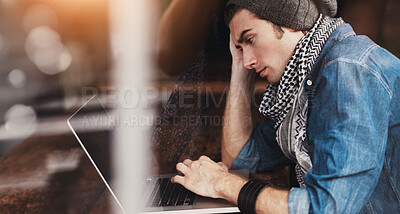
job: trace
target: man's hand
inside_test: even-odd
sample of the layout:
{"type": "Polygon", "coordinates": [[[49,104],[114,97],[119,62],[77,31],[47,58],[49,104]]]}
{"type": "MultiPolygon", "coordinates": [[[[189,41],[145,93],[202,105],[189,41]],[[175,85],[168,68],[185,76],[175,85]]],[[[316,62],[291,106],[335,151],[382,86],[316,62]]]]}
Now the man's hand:
{"type": "Polygon", "coordinates": [[[243,56],[242,52],[238,49],[236,47],[233,41],[232,35],[230,33],[230,50],[232,58],[232,76],[233,74],[238,75],[236,74],[245,75],[250,75],[251,73],[248,69],[244,68],[243,63],[243,56]]]}
{"type": "MultiPolygon", "coordinates": [[[[187,159],[182,162],[177,164],[177,170],[184,174],[184,176],[176,175],[170,180],[174,183],[179,183],[189,190],[199,195],[215,198],[223,198],[237,205],[237,199],[241,189],[247,181],[247,180],[228,172],[228,168],[221,162],[216,163],[206,156],[202,156],[196,161],[192,161],[187,159]]],[[[269,187],[265,187],[261,192],[256,203],[256,209],[257,213],[288,213],[288,200],[289,190],[280,190],[269,187]]]]}
{"type": "Polygon", "coordinates": [[[178,171],[182,173],[184,176],[177,175],[172,178],[172,182],[181,184],[181,185],[199,195],[215,198],[224,198],[224,195],[216,189],[216,187],[221,178],[225,177],[229,175],[228,168],[221,162],[217,163],[213,161],[207,156],[202,156],[196,161],[192,161],[187,159],[180,163],[178,163],[176,167],[178,171]]]}

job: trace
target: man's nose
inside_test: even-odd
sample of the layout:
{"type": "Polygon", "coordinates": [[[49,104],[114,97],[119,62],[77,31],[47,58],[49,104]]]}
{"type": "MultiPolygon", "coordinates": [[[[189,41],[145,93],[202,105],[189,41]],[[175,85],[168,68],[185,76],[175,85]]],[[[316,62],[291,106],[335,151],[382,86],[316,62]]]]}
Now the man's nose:
{"type": "Polygon", "coordinates": [[[251,70],[249,69],[254,69],[256,65],[257,61],[255,56],[254,55],[251,51],[243,51],[243,65],[245,68],[251,70]]]}

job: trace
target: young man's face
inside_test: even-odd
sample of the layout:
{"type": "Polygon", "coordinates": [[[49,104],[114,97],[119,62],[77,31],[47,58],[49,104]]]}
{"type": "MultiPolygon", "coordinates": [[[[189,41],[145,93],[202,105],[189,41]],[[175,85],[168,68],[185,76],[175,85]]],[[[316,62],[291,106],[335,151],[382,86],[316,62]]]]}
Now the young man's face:
{"type": "Polygon", "coordinates": [[[269,83],[275,84],[279,82],[281,77],[288,62],[293,53],[294,49],[298,42],[304,34],[300,31],[296,31],[282,27],[284,33],[280,39],[278,33],[272,23],[258,18],[252,13],[246,9],[242,9],[235,14],[229,25],[231,33],[231,38],[237,49],[240,49],[243,59],[243,66],[248,69],[254,69],[261,77],[266,78],[269,83]]]}

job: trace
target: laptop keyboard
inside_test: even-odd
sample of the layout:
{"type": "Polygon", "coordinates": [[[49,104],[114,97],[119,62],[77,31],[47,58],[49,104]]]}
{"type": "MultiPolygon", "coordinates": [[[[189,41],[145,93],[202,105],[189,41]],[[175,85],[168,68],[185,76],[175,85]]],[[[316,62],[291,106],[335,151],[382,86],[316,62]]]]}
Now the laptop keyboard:
{"type": "Polygon", "coordinates": [[[171,183],[170,178],[158,178],[156,185],[151,194],[150,199],[146,207],[155,207],[174,206],[193,205],[196,195],[192,192],[183,187],[181,184],[171,183]]]}

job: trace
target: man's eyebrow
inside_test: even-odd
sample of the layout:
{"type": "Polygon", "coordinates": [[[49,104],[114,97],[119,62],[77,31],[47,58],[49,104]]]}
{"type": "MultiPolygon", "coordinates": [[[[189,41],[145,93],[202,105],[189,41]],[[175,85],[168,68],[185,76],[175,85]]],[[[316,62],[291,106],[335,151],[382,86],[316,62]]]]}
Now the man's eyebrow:
{"type": "Polygon", "coordinates": [[[243,31],[242,32],[240,35],[239,40],[238,38],[238,43],[243,43],[244,38],[243,38],[246,33],[252,30],[253,29],[247,29],[243,31]]]}

